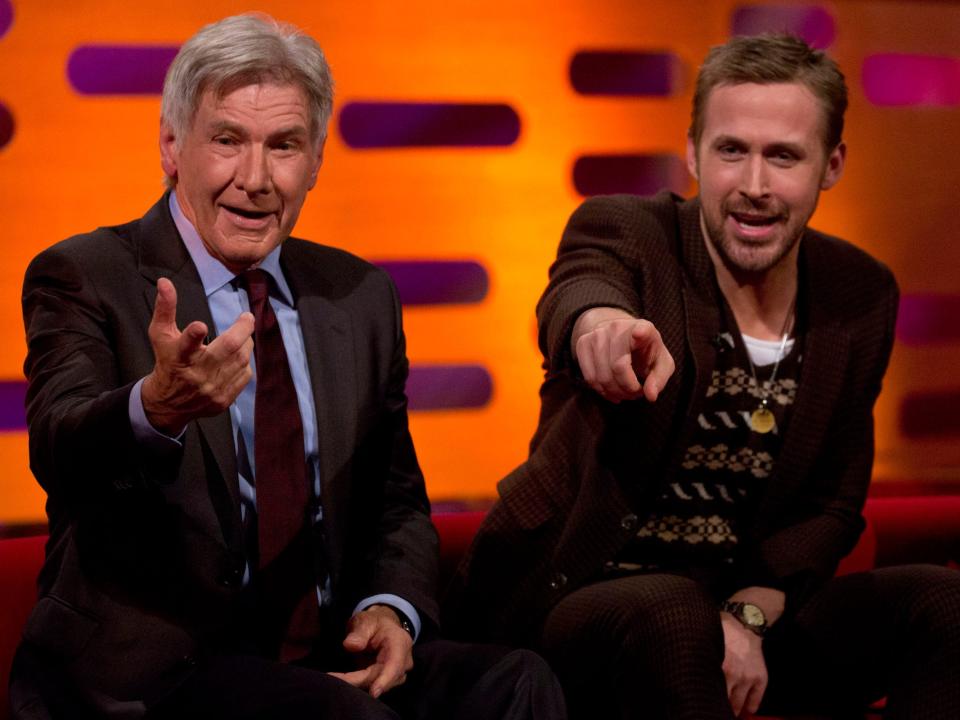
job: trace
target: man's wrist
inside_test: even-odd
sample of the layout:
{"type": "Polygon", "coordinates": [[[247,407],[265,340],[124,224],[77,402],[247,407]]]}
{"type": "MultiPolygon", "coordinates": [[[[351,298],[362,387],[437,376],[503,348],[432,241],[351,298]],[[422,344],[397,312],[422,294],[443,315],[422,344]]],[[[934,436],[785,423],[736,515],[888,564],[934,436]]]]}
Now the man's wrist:
{"type": "Polygon", "coordinates": [[[617,307],[597,306],[585,310],[577,317],[571,330],[570,345],[571,352],[576,359],[576,346],[580,337],[592,331],[602,323],[620,319],[635,320],[636,318],[627,311],[617,307]]]}
{"type": "Polygon", "coordinates": [[[374,608],[383,608],[392,611],[402,629],[406,631],[411,637],[411,639],[415,639],[416,632],[412,622],[403,612],[394,606],[382,603],[377,603],[365,608],[364,612],[368,611],[374,608]]]}
{"type": "Polygon", "coordinates": [[[180,414],[167,412],[162,409],[161,404],[154,399],[156,379],[152,373],[143,379],[140,392],[143,411],[147,420],[156,431],[171,437],[179,437],[185,429],[187,422],[180,414]]]}
{"type": "Polygon", "coordinates": [[[151,448],[159,452],[167,452],[182,448],[183,429],[176,433],[167,434],[153,425],[145,410],[142,395],[142,390],[145,379],[140,379],[131,389],[128,401],[128,414],[135,439],[141,446],[151,448]]]}
{"type": "Polygon", "coordinates": [[[724,600],[719,605],[720,611],[729,614],[748,630],[758,636],[763,637],[769,628],[768,622],[764,611],[757,605],[748,602],[740,601],[724,600]]]}
{"type": "Polygon", "coordinates": [[[382,606],[392,611],[399,621],[401,617],[405,618],[413,630],[411,634],[415,641],[421,632],[421,619],[415,606],[406,599],[391,593],[380,593],[365,598],[358,603],[354,610],[354,614],[359,613],[373,606],[382,606]]]}

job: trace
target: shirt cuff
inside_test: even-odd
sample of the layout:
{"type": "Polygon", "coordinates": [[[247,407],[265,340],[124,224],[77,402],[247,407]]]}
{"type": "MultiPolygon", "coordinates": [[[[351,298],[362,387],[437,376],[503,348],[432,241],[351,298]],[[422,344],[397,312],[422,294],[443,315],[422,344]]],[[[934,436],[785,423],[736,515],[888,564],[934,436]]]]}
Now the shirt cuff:
{"type": "Polygon", "coordinates": [[[135,384],[131,390],[128,403],[128,414],[135,439],[139,445],[159,453],[170,452],[182,448],[182,439],[185,432],[185,428],[175,437],[171,437],[157,431],[147,419],[142,401],[142,386],[145,379],[142,379],[135,384]]]}
{"type": "Polygon", "coordinates": [[[373,605],[380,604],[390,606],[404,614],[410,621],[413,626],[414,632],[413,638],[415,642],[421,632],[421,621],[418,613],[412,604],[402,598],[392,594],[379,594],[364,599],[355,607],[354,614],[358,613],[373,605]]]}

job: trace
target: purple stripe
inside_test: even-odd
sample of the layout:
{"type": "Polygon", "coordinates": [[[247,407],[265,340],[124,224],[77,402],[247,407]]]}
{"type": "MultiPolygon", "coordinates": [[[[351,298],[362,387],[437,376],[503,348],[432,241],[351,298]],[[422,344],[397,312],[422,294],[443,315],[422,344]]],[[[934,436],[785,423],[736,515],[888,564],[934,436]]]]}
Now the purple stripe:
{"type": "Polygon", "coordinates": [[[671,53],[656,53],[632,51],[582,51],[575,54],[571,62],[569,71],[570,81],[576,92],[586,95],[665,96],[669,96],[678,90],[683,76],[683,64],[679,57],[671,53]]]}
{"type": "Polygon", "coordinates": [[[22,431],[26,429],[26,421],[24,408],[26,392],[26,381],[0,381],[0,431],[22,431]]]}
{"type": "Polygon", "coordinates": [[[416,365],[411,367],[406,386],[410,409],[415,411],[476,408],[484,407],[491,399],[493,382],[490,373],[481,365],[416,365]]]}
{"type": "Polygon", "coordinates": [[[520,120],[516,111],[507,104],[492,104],[390,102],[351,102],[344,106],[339,115],[339,132],[347,145],[355,149],[411,147],[484,147],[512,145],[520,135],[520,120]]]}
{"type": "Polygon", "coordinates": [[[0,39],[4,36],[11,26],[13,22],[13,8],[10,0],[0,0],[0,39]]]}
{"type": "Polygon", "coordinates": [[[734,12],[731,24],[732,35],[757,35],[767,33],[789,33],[800,37],[815,48],[828,48],[833,42],[836,35],[836,23],[830,12],[825,8],[815,5],[745,5],[737,8],[734,12]]]}
{"type": "Polygon", "coordinates": [[[480,302],[486,297],[489,285],[487,272],[483,266],[476,262],[468,261],[375,261],[377,265],[387,271],[397,286],[401,302],[405,305],[419,305],[473,303],[480,302]]]}
{"type": "MultiPolygon", "coordinates": [[[[482,365],[416,365],[411,367],[406,389],[411,410],[428,410],[484,407],[492,396],[492,377],[482,365]]],[[[2,381],[0,385],[0,431],[22,431],[26,429],[24,405],[26,392],[26,381],[2,381]]]]}
{"type": "Polygon", "coordinates": [[[67,72],[70,83],[77,92],[87,95],[146,95],[161,94],[166,71],[179,49],[175,46],[97,45],[86,45],[75,48],[68,60],[67,72]]]}
{"type": "Polygon", "coordinates": [[[951,436],[960,434],[960,413],[956,412],[960,404],[960,390],[910,394],[903,400],[900,410],[900,425],[902,433],[909,438],[940,436],[951,436]]]}
{"type": "Polygon", "coordinates": [[[15,130],[15,122],[12,114],[5,104],[0,101],[0,149],[6,146],[13,138],[15,130]]]}
{"type": "Polygon", "coordinates": [[[897,325],[897,339],[909,345],[920,345],[960,341],[960,295],[944,294],[913,294],[902,297],[900,304],[897,325]]]}
{"type": "Polygon", "coordinates": [[[606,155],[582,156],[576,160],[573,171],[573,182],[578,193],[584,196],[619,193],[630,193],[642,195],[653,194],[665,188],[683,195],[689,187],[690,179],[684,162],[680,157],[670,154],[646,155],[625,155],[606,155]]]}
{"type": "Polygon", "coordinates": [[[865,93],[871,103],[881,106],[930,106],[951,107],[960,105],[960,59],[952,57],[903,54],[878,54],[865,58],[862,69],[862,81],[865,93]]]}

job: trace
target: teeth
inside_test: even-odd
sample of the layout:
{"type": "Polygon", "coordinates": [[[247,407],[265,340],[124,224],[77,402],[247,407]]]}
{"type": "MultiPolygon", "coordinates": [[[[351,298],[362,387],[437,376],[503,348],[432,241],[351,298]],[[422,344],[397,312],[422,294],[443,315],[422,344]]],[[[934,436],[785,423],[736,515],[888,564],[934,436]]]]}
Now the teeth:
{"type": "Polygon", "coordinates": [[[773,223],[775,219],[771,217],[761,218],[746,218],[734,215],[734,218],[737,223],[745,227],[760,227],[769,225],[773,223]]]}

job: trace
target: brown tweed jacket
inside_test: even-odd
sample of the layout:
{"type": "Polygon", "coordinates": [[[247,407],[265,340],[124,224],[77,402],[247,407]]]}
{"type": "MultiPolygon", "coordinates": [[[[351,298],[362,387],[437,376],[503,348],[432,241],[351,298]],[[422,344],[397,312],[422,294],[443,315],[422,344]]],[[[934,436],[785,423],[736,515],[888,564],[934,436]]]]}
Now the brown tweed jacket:
{"type": "MultiPolygon", "coordinates": [[[[528,460],[498,483],[499,500],[485,520],[446,597],[443,616],[449,632],[462,637],[535,645],[545,616],[561,597],[601,574],[604,565],[627,543],[683,456],[692,406],[710,381],[717,350],[713,343],[721,324],[722,300],[699,228],[699,202],[662,193],[651,199],[624,195],[589,199],[571,216],[537,310],[546,374],[541,390],[542,408],[528,460]],[[655,404],[637,401],[612,405],[584,386],[570,355],[569,340],[573,322],[583,311],[596,306],[616,306],[654,322],[676,362],[676,372],[655,404]]],[[[844,241],[808,229],[801,241],[799,323],[804,335],[800,385],[783,445],[748,537],[743,540],[742,584],[779,587],[787,592],[789,612],[834,571],[839,560],[852,548],[863,527],[861,512],[871,473],[873,450],[873,409],[891,351],[898,300],[896,281],[885,266],[844,241]]]]}

